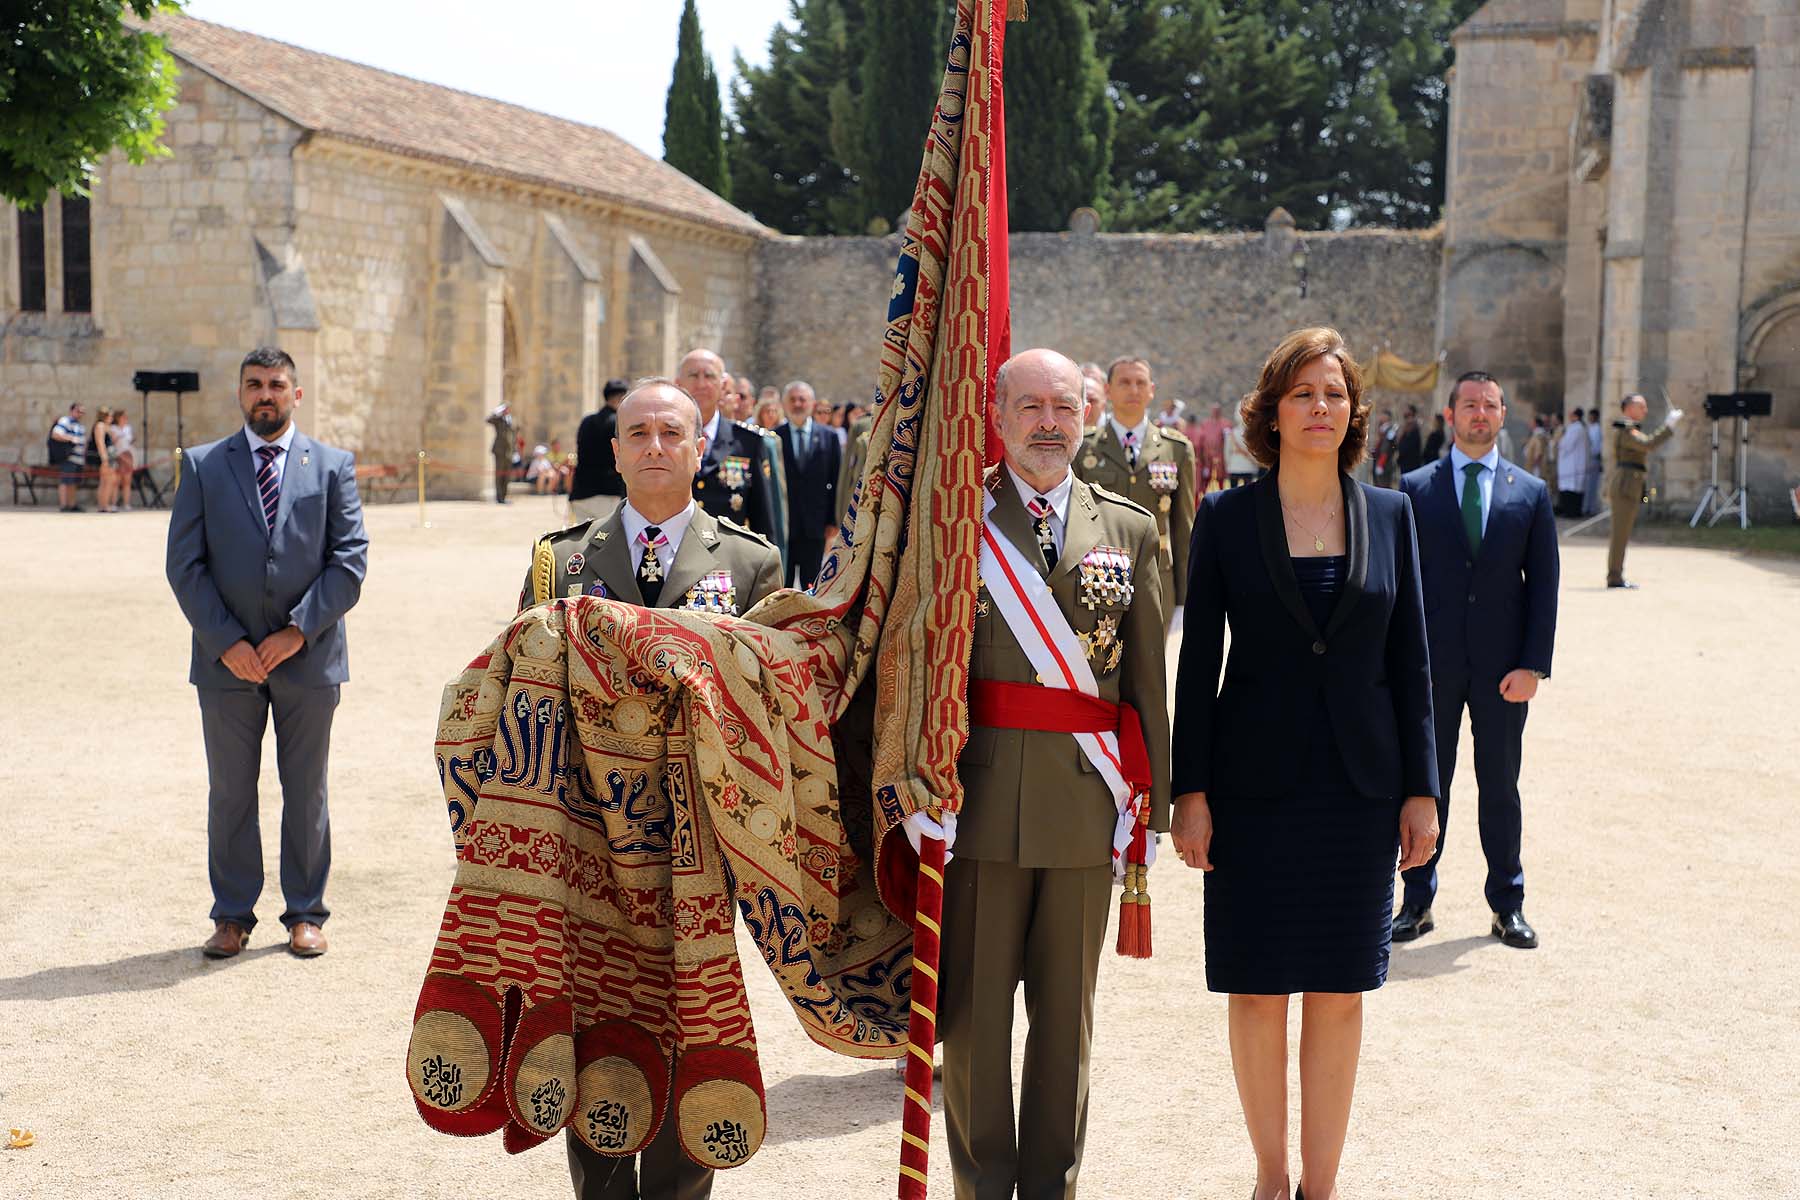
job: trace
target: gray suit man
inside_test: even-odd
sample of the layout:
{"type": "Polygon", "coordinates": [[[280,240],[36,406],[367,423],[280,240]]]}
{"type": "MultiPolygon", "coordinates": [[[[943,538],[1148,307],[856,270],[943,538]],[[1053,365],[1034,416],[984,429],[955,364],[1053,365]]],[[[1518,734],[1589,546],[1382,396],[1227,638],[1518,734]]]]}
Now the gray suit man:
{"type": "Polygon", "coordinates": [[[272,711],[283,800],[280,873],[290,951],[307,958],[324,952],[325,887],[330,865],[327,770],[330,729],[341,683],[348,677],[344,616],[359,598],[368,550],[352,455],[299,434],[291,417],[302,396],[292,358],[279,348],[252,350],[240,367],[239,400],[247,425],[241,430],[191,452],[172,508],[167,545],[166,575],[193,632],[190,678],[198,692],[209,777],[208,836],[214,931],[202,949],[210,957],[232,957],[247,944],[263,879],[257,788],[263,733],[272,711]]]}

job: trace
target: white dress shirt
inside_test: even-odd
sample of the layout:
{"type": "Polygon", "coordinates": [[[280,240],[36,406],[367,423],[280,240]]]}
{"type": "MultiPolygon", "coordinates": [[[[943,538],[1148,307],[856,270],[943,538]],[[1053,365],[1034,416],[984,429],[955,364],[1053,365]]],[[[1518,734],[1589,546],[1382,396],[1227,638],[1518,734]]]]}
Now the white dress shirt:
{"type": "MultiPolygon", "coordinates": [[[[691,499],[686,508],[657,526],[665,542],[657,549],[657,560],[665,579],[676,557],[681,543],[692,518],[696,505],[691,499]]],[[[632,563],[635,574],[638,570],[645,547],[639,536],[652,524],[627,501],[621,508],[623,529],[630,541],[632,563]]]]}
{"type": "Polygon", "coordinates": [[[1453,445],[1450,455],[1452,471],[1456,486],[1456,496],[1459,507],[1466,482],[1465,468],[1472,462],[1479,462],[1484,469],[1477,475],[1482,508],[1482,528],[1484,535],[1490,510],[1494,476],[1500,457],[1498,447],[1493,445],[1481,459],[1474,459],[1464,453],[1460,446],[1453,445]]]}
{"type": "Polygon", "coordinates": [[[1119,423],[1115,418],[1109,417],[1108,420],[1121,446],[1127,447],[1129,456],[1129,444],[1126,439],[1128,433],[1135,437],[1140,461],[1147,447],[1151,423],[1147,417],[1134,428],[1128,429],[1119,423]]]}
{"type": "Polygon", "coordinates": [[[1052,507],[1050,522],[1059,556],[1064,542],[1064,533],[1074,478],[1073,472],[1066,473],[1061,483],[1050,491],[1041,493],[1034,490],[1009,469],[1008,474],[1028,512],[1031,504],[1041,495],[1052,507]]]}
{"type": "Polygon", "coordinates": [[[290,420],[284,432],[278,437],[271,440],[263,438],[255,433],[247,423],[244,427],[244,436],[247,444],[252,452],[252,464],[254,469],[261,470],[261,457],[255,453],[260,447],[271,445],[278,447],[279,451],[272,460],[273,469],[278,490],[283,480],[287,458],[296,430],[294,423],[290,420]]]}

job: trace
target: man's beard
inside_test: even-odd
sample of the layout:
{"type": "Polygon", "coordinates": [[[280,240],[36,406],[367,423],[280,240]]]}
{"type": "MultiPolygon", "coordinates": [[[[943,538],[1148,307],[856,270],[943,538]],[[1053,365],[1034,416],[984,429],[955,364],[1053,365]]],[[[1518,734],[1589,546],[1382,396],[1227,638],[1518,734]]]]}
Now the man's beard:
{"type": "Polygon", "coordinates": [[[1056,443],[1026,442],[1017,447],[1014,452],[1015,459],[1022,465],[1035,473],[1044,473],[1059,468],[1066,468],[1074,458],[1074,447],[1070,442],[1064,441],[1056,443]]]}
{"type": "Polygon", "coordinates": [[[276,415],[264,415],[267,410],[256,410],[249,419],[248,423],[252,431],[260,437],[266,438],[281,431],[287,423],[288,417],[273,409],[276,415]]]}

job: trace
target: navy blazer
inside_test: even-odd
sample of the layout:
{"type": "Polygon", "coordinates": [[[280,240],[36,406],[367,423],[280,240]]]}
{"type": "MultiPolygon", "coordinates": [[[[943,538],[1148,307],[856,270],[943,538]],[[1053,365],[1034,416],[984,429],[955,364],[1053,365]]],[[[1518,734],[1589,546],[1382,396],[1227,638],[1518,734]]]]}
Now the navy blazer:
{"type": "Polygon", "coordinates": [[[1362,795],[1377,798],[1439,794],[1430,672],[1414,523],[1410,503],[1395,491],[1371,488],[1342,475],[1347,549],[1346,578],[1326,628],[1317,628],[1294,576],[1281,510],[1275,472],[1248,486],[1210,493],[1199,507],[1193,529],[1173,728],[1173,792],[1258,797],[1285,794],[1297,789],[1303,756],[1294,752],[1294,741],[1328,732],[1296,725],[1295,713],[1311,709],[1296,699],[1321,690],[1349,779],[1362,795]],[[1220,683],[1223,634],[1230,622],[1230,651],[1220,683]]]}
{"type": "Polygon", "coordinates": [[[842,449],[834,430],[814,420],[811,436],[811,454],[803,471],[795,455],[793,427],[784,421],[775,431],[780,439],[787,482],[788,534],[790,540],[822,540],[826,526],[834,522],[836,511],[836,485],[840,468],[842,449]]]}
{"type": "Polygon", "coordinates": [[[168,530],[166,575],[193,632],[190,682],[200,687],[248,687],[220,662],[220,655],[241,638],[252,645],[292,623],[304,634],[305,646],[275,670],[280,679],[301,687],[341,685],[348,677],[344,616],[357,601],[366,569],[367,542],[351,453],[316,442],[296,430],[285,462],[274,530],[265,523],[255,479],[255,461],[241,428],[227,437],[186,452],[168,530]]]}
{"type": "Polygon", "coordinates": [[[1548,485],[1504,458],[1498,460],[1479,556],[1471,552],[1461,515],[1461,488],[1449,457],[1404,475],[1400,488],[1411,500],[1417,517],[1431,662],[1437,678],[1477,677],[1496,680],[1519,667],[1550,674],[1557,612],[1560,563],[1554,514],[1548,485]]]}

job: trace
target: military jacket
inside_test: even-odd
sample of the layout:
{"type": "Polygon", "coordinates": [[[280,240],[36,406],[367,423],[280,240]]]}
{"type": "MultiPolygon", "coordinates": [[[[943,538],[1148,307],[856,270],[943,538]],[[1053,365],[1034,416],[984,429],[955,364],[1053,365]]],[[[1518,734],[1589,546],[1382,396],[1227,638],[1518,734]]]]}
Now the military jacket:
{"type": "Polygon", "coordinates": [[[709,440],[692,488],[695,498],[710,515],[744,526],[779,545],[773,470],[762,430],[747,423],[732,421],[721,414],[714,439],[709,440]]]}
{"type": "Polygon", "coordinates": [[[1613,449],[1614,467],[1609,485],[1609,496],[1643,500],[1648,496],[1647,465],[1650,454],[1673,435],[1673,427],[1666,423],[1653,433],[1645,434],[1638,422],[1619,418],[1613,422],[1613,449]]]}
{"type": "MultiPolygon", "coordinates": [[[[740,615],[782,584],[780,554],[768,540],[729,521],[719,521],[697,507],[666,576],[657,607],[740,615]]],[[[642,606],[632,549],[624,532],[623,505],[609,516],[550,533],[538,539],[520,597],[519,610],[556,598],[592,595],[642,606]]]]}
{"type": "Polygon", "coordinates": [[[1196,503],[1196,469],[1193,445],[1183,434],[1152,424],[1134,469],[1110,419],[1103,419],[1098,428],[1086,436],[1073,468],[1079,478],[1129,500],[1153,513],[1159,534],[1155,560],[1164,592],[1164,608],[1170,612],[1185,602],[1188,554],[1196,503]]]}
{"type": "MultiPolygon", "coordinates": [[[[1161,586],[1147,586],[1138,564],[1155,562],[1158,533],[1153,514],[1132,502],[1076,479],[1071,493],[1061,555],[1048,580],[1052,596],[1082,643],[1103,700],[1132,705],[1142,724],[1152,768],[1152,828],[1168,829],[1170,740],[1165,667],[1166,617],[1161,586]]],[[[1070,733],[974,726],[958,767],[966,792],[959,815],[955,854],[971,859],[1010,862],[1027,867],[1085,867],[1109,864],[1117,809],[1109,789],[1070,733]]],[[[1029,684],[1042,682],[981,580],[974,628],[971,678],[1029,684]]],[[[1037,559],[1033,523],[1003,465],[990,469],[984,484],[995,499],[994,524],[1030,559],[1037,559]]]]}
{"type": "Polygon", "coordinates": [[[862,482],[874,420],[873,415],[865,415],[854,421],[847,438],[846,451],[842,457],[836,488],[834,522],[841,527],[855,488],[862,482]]]}

